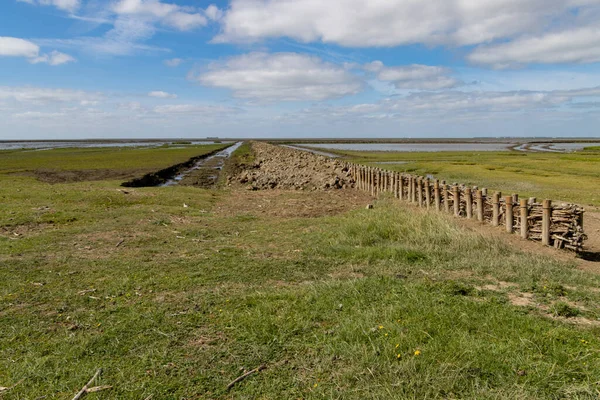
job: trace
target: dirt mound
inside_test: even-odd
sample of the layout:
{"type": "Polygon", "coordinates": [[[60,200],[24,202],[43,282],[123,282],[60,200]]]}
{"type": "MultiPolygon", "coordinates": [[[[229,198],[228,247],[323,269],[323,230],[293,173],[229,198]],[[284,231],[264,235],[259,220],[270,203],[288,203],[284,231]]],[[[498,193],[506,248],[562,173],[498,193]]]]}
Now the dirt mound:
{"type": "Polygon", "coordinates": [[[255,161],[249,165],[245,165],[243,169],[229,178],[229,183],[237,182],[246,185],[250,188],[256,190],[272,189],[321,190],[349,188],[354,187],[354,182],[347,167],[340,161],[306,152],[260,142],[252,142],[251,146],[255,161]]]}

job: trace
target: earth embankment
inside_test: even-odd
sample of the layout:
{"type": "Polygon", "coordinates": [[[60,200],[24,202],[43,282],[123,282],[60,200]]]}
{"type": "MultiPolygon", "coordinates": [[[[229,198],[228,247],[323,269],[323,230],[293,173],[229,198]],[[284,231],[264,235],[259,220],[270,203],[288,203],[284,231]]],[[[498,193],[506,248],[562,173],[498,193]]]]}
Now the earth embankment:
{"type": "Polygon", "coordinates": [[[259,190],[271,189],[322,190],[350,188],[354,186],[354,182],[348,169],[343,162],[315,154],[260,142],[251,142],[250,144],[253,155],[253,162],[236,169],[236,173],[229,177],[229,183],[247,184],[250,189],[259,190]]]}

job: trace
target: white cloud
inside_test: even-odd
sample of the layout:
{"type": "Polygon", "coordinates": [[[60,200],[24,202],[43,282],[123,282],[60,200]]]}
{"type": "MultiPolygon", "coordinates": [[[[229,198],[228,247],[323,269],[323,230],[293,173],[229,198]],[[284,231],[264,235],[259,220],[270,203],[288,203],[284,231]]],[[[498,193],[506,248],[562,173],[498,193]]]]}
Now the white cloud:
{"type": "Polygon", "coordinates": [[[205,10],[205,14],[210,20],[217,21],[221,19],[223,15],[223,11],[213,4],[212,4],[205,10]]]}
{"type": "Polygon", "coordinates": [[[10,37],[0,37],[0,56],[26,57],[32,64],[42,63],[46,63],[53,66],[61,65],[67,63],[76,61],[72,56],[57,51],[53,51],[49,54],[40,54],[40,49],[38,45],[32,42],[23,39],[10,37]]]}
{"type": "Polygon", "coordinates": [[[229,114],[239,113],[241,110],[237,108],[224,106],[212,105],[184,104],[178,104],[176,105],[168,105],[156,106],[153,110],[155,113],[165,115],[177,115],[200,116],[212,116],[216,117],[229,114]]]}
{"type": "Polygon", "coordinates": [[[156,0],[120,0],[113,5],[112,10],[119,15],[146,17],[180,30],[190,30],[207,24],[207,19],[203,14],[196,12],[188,12],[187,8],[176,5],[177,4],[166,3],[156,0]]]}
{"type": "Polygon", "coordinates": [[[283,101],[322,100],[337,98],[358,93],[362,90],[363,84],[358,78],[343,68],[333,64],[324,62],[316,57],[294,53],[252,53],[244,55],[232,57],[222,62],[209,64],[208,70],[196,76],[190,76],[206,86],[231,89],[235,97],[272,101],[279,100],[283,101]]]}
{"type": "Polygon", "coordinates": [[[82,37],[70,39],[39,39],[36,42],[42,45],[59,47],[60,48],[76,48],[93,55],[103,54],[117,56],[122,56],[142,53],[169,52],[168,49],[142,44],[141,42],[148,40],[155,34],[156,30],[153,23],[132,17],[119,17],[114,22],[113,28],[101,37],[82,37]]]}
{"type": "Polygon", "coordinates": [[[442,67],[413,64],[413,65],[393,67],[386,67],[379,61],[375,61],[364,66],[365,70],[375,73],[378,80],[385,82],[391,82],[396,88],[401,89],[437,90],[453,88],[459,86],[462,82],[450,76],[450,69],[442,67]]]}
{"type": "MultiPolygon", "coordinates": [[[[431,0],[426,2],[417,0],[329,0],[233,0],[221,19],[222,31],[213,41],[220,42],[253,42],[271,38],[287,37],[302,42],[320,42],[350,47],[390,47],[415,44],[424,44],[430,46],[463,46],[480,45],[468,59],[475,63],[503,67],[529,63],[591,63],[600,61],[600,0],[431,0]]],[[[439,86],[451,83],[444,80],[439,86]]]]}
{"type": "Polygon", "coordinates": [[[11,37],[0,37],[0,56],[9,56],[20,57],[33,58],[38,57],[40,49],[37,45],[29,41],[23,39],[11,37]]]}
{"type": "Polygon", "coordinates": [[[559,19],[568,19],[572,10],[579,6],[598,6],[598,0],[450,0],[431,0],[426,2],[415,0],[331,0],[326,2],[319,0],[233,0],[223,19],[223,32],[216,40],[227,41],[250,41],[285,36],[304,42],[319,41],[347,46],[365,47],[372,46],[393,46],[416,43],[462,45],[478,44],[540,30],[559,19]]]}
{"type": "Polygon", "coordinates": [[[44,54],[40,56],[34,58],[29,61],[34,64],[41,63],[46,63],[52,66],[56,66],[76,61],[76,59],[71,56],[67,54],[56,51],[54,51],[49,54],[44,54]]]}
{"type": "MultiPolygon", "coordinates": [[[[37,44],[67,48],[73,48],[96,55],[124,56],[152,52],[169,52],[169,49],[143,44],[152,38],[161,27],[166,27],[181,31],[189,31],[207,24],[208,20],[205,15],[206,11],[196,7],[188,6],[184,7],[173,3],[168,3],[157,0],[112,0],[106,2],[106,9],[96,15],[89,15],[83,16],[71,15],[72,18],[98,24],[107,24],[113,27],[101,36],[84,36],[66,39],[42,39],[36,40],[37,44]]],[[[211,15],[215,12],[210,10],[211,15]]]]}
{"type": "Polygon", "coordinates": [[[74,103],[82,103],[88,101],[99,101],[103,96],[99,93],[88,92],[79,90],[30,87],[4,87],[0,86],[0,100],[11,100],[20,103],[41,105],[48,104],[73,102],[74,103]]]}
{"type": "Polygon", "coordinates": [[[559,32],[555,32],[533,37],[524,37],[508,43],[479,47],[467,57],[471,62],[490,65],[499,68],[515,66],[531,63],[591,63],[600,61],[600,27],[586,27],[559,32]]]}
{"type": "Polygon", "coordinates": [[[51,6],[55,6],[55,7],[69,12],[73,12],[80,7],[80,0],[18,0],[18,1],[36,5],[51,6]]]}
{"type": "Polygon", "coordinates": [[[165,60],[163,62],[166,66],[173,67],[177,67],[183,63],[184,61],[183,59],[179,58],[175,58],[171,59],[165,60]]]}
{"type": "Polygon", "coordinates": [[[151,97],[165,99],[173,99],[177,98],[177,95],[162,91],[153,91],[147,94],[149,95],[147,96],[151,97]]]}

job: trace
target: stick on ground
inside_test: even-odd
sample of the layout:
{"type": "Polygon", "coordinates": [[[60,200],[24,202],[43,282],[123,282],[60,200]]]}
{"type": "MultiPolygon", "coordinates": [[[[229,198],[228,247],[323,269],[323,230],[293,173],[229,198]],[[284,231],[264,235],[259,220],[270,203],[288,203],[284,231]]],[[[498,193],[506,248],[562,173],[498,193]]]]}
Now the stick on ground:
{"type": "Polygon", "coordinates": [[[265,366],[264,364],[260,366],[252,370],[251,370],[240,376],[233,381],[227,386],[227,390],[230,390],[233,386],[246,378],[251,375],[262,370],[266,369],[266,364],[265,366]]]}
{"type": "Polygon", "coordinates": [[[90,387],[93,382],[97,379],[102,372],[102,368],[98,369],[94,375],[82,389],[74,396],[72,400],[77,400],[82,398],[89,393],[112,388],[112,386],[104,386],[90,387]]]}

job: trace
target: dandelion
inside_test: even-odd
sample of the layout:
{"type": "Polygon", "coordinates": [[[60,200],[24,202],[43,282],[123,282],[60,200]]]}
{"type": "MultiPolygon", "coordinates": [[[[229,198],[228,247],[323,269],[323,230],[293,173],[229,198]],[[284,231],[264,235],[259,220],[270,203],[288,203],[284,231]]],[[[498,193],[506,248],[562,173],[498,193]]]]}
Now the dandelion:
{"type": "Polygon", "coordinates": [[[417,356],[421,355],[421,351],[420,350],[416,350],[414,353],[415,356],[417,356]]]}
{"type": "Polygon", "coordinates": [[[400,345],[401,344],[396,344],[395,348],[398,349],[400,345]]]}
{"type": "Polygon", "coordinates": [[[397,359],[400,359],[401,358],[401,354],[397,354],[397,359]]]}
{"type": "Polygon", "coordinates": [[[384,336],[387,337],[388,335],[388,333],[385,333],[384,336]]]}
{"type": "Polygon", "coordinates": [[[318,383],[316,383],[312,386],[315,388],[319,387],[318,386],[318,383]]]}
{"type": "Polygon", "coordinates": [[[580,342],[583,344],[588,344],[588,341],[584,340],[585,339],[580,339],[580,342]]]}
{"type": "Polygon", "coordinates": [[[384,326],[383,325],[379,325],[378,328],[380,330],[384,329],[384,326]]]}

